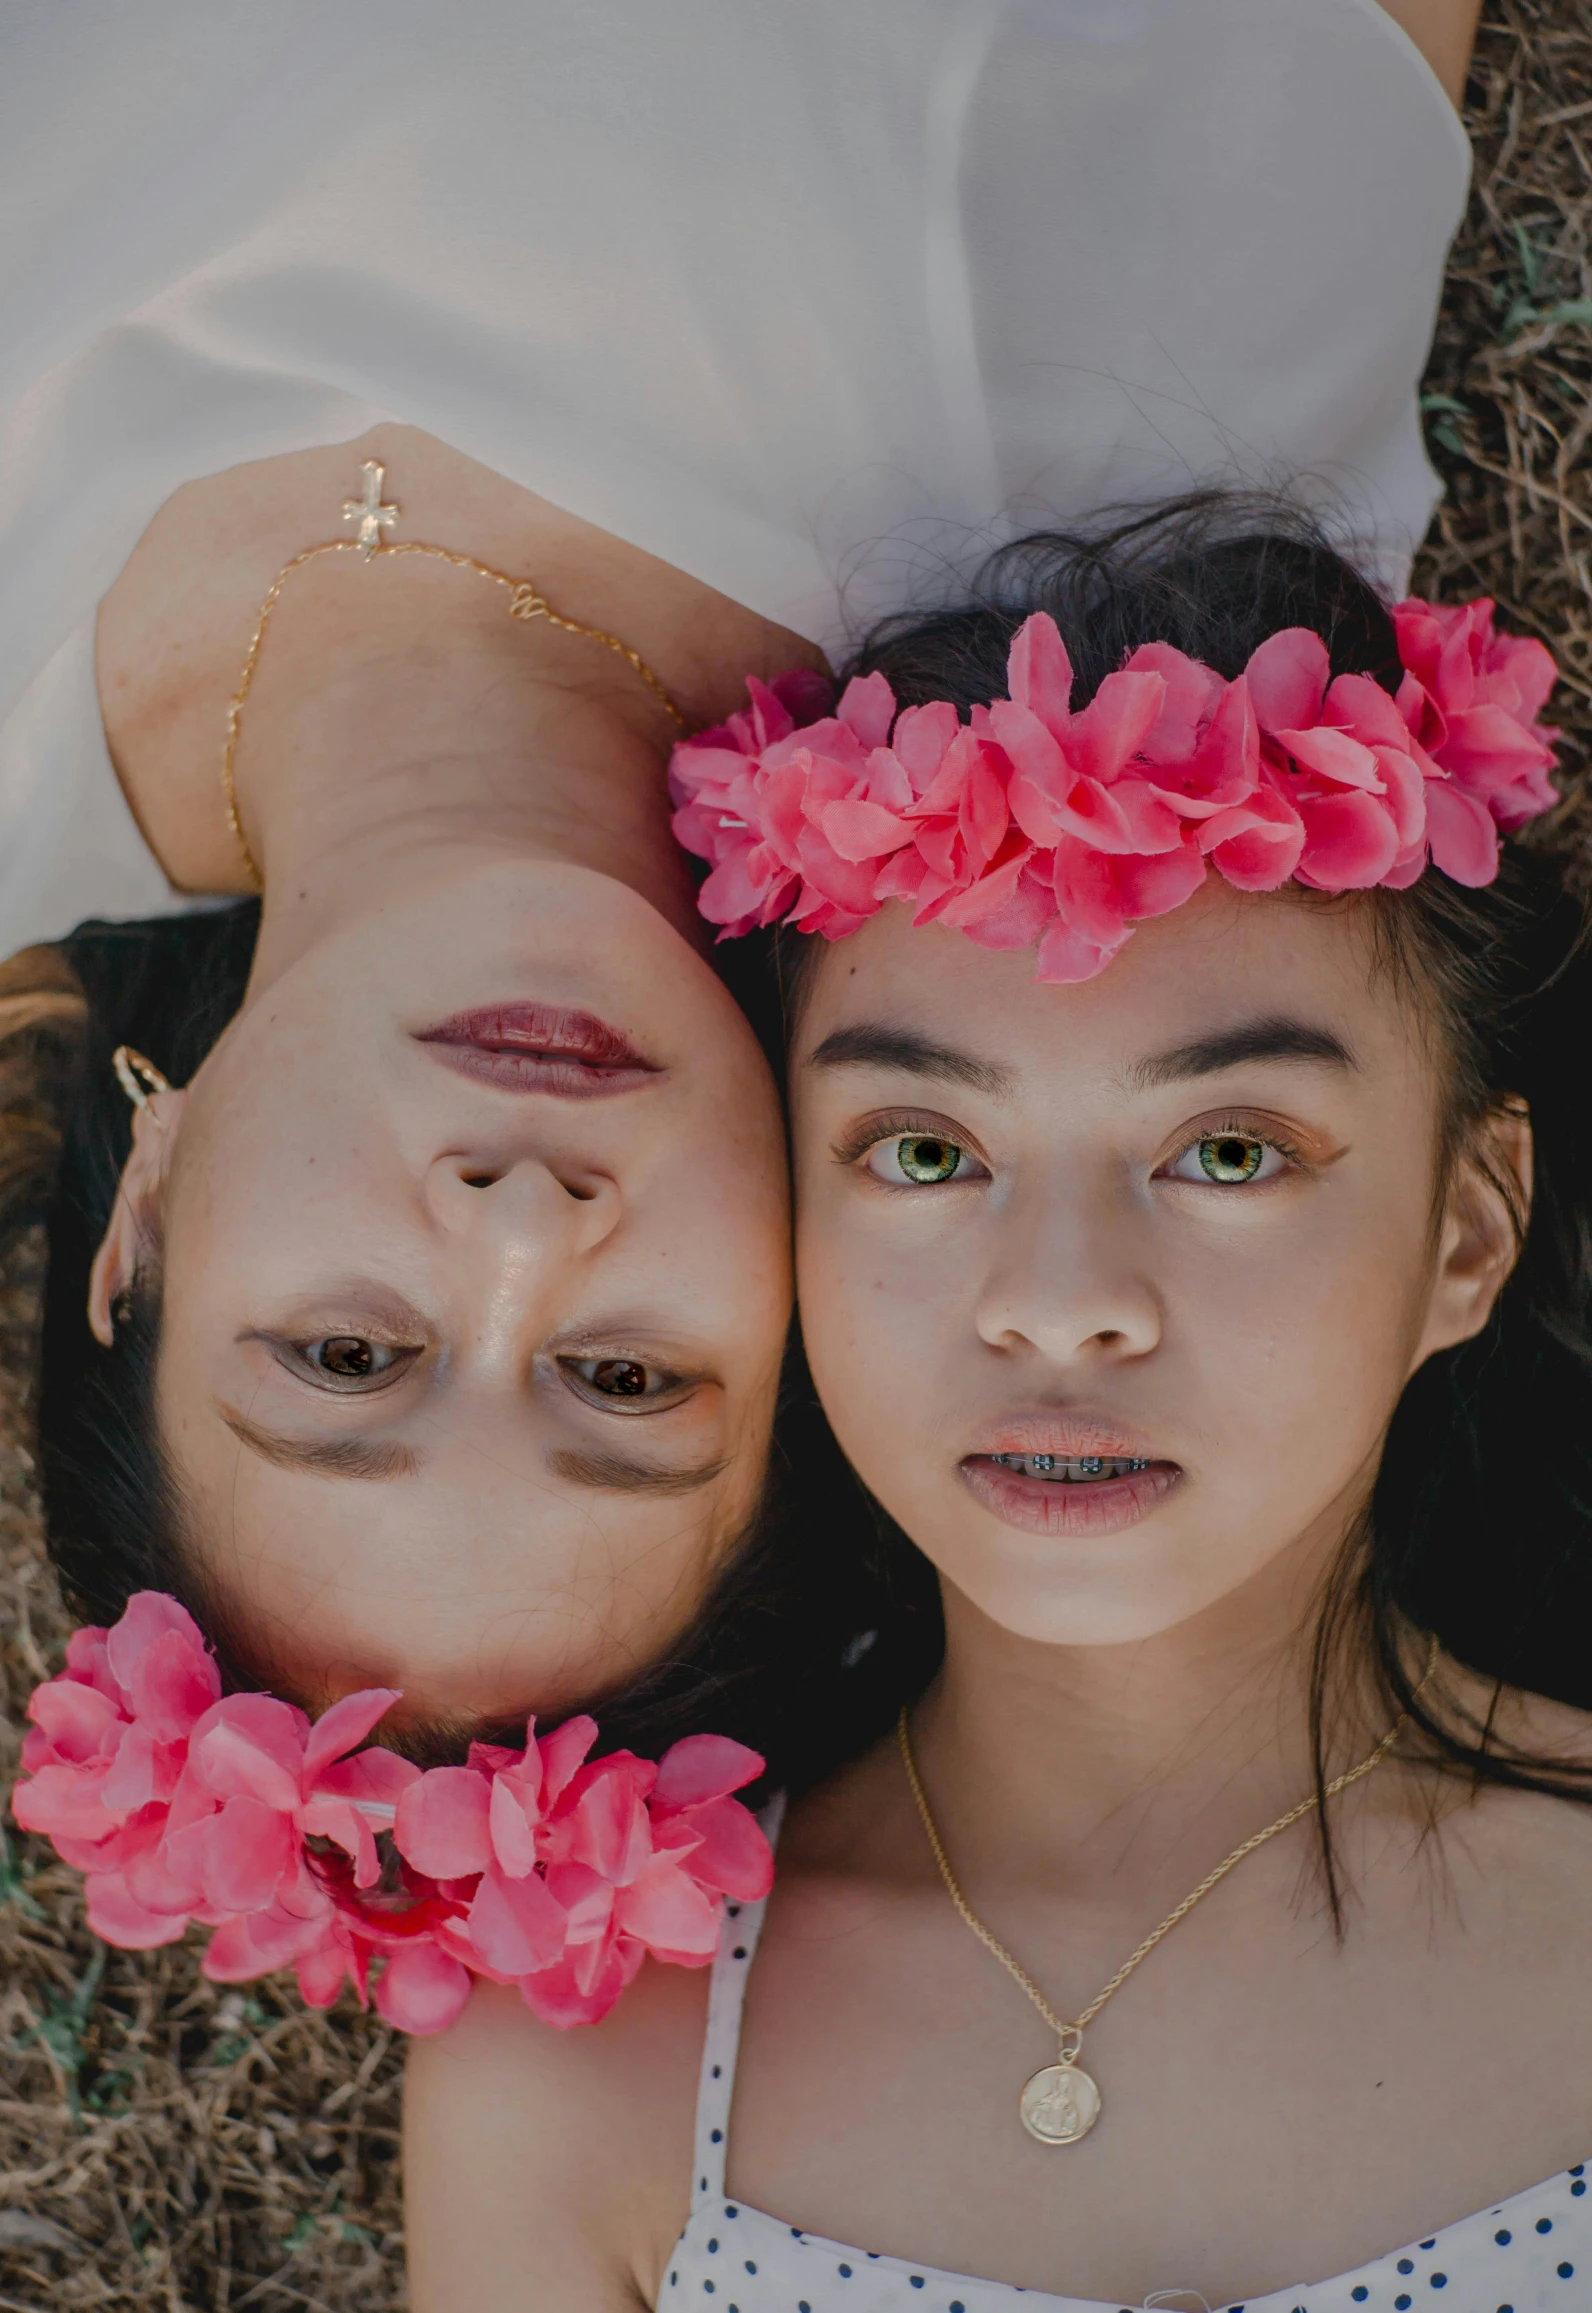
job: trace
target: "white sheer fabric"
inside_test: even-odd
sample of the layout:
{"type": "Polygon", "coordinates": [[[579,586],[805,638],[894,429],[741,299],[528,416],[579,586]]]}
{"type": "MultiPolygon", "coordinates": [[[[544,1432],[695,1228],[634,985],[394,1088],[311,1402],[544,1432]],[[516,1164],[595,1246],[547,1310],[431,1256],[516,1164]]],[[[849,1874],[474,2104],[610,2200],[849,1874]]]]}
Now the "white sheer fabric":
{"type": "Polygon", "coordinates": [[[1435,502],[1414,400],[1469,163],[1460,125],[1422,58],[1369,0],[652,0],[272,0],[4,0],[0,86],[0,954],[90,914],[137,915],[168,900],[111,772],[92,698],[93,609],[161,501],[193,477],[402,419],[833,649],[849,625],[935,585],[1003,531],[1213,479],[1290,477],[1332,500],[1367,561],[1396,584],[1435,502]]]}

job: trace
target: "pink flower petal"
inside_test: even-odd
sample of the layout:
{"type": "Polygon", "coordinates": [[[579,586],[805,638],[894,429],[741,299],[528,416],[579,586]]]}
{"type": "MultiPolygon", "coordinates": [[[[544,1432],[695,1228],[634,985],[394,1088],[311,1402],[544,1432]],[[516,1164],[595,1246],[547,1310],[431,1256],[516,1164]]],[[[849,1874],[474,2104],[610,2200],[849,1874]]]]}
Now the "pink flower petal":
{"type": "Polygon", "coordinates": [[[845,862],[859,863],[891,854],[911,839],[911,829],[903,820],[874,802],[850,799],[832,802],[823,809],[821,827],[824,838],[845,862]]]}
{"type": "Polygon", "coordinates": [[[721,1916],[721,1899],[705,1890],[670,1857],[659,1857],[630,1885],[617,1892],[614,1919],[620,1931],[641,1941],[657,1958],[677,1964],[703,1964],[711,1959],[717,1946],[721,1916]]]}
{"type": "Polygon", "coordinates": [[[1153,673],[1161,678],[1165,691],[1157,722],[1140,743],[1145,760],[1158,765],[1176,765],[1187,762],[1197,751],[1201,730],[1235,686],[1224,685],[1212,670],[1169,645],[1153,643],[1136,648],[1125,663],[1124,673],[1153,673]]]}
{"type": "Polygon", "coordinates": [[[739,1902],[754,1902],[767,1894],[773,1882],[773,1856],[756,1818],[744,1805],[725,1795],[695,1804],[659,1820],[659,1841],[670,1842],[677,1825],[698,1841],[683,1867],[705,1889],[739,1902]]]}
{"type": "Polygon", "coordinates": [[[395,1844],[414,1867],[433,1879],[463,1878],[486,1869],[493,1859],[489,1825],[490,1792],[487,1777],[473,1769],[441,1767],[427,1771],[404,1791],[398,1802],[394,1826],[395,1844]]]}
{"type": "Polygon", "coordinates": [[[563,2030],[600,2022],[641,1967],[645,1956],[643,1946],[615,1944],[606,1951],[596,1972],[584,1983],[572,1962],[564,1961],[554,1968],[521,1978],[519,1988],[527,2007],[544,2022],[563,2030]]]}
{"type": "Polygon", "coordinates": [[[354,1803],[368,1802],[377,1807],[395,1807],[401,1795],[420,1777],[421,1771],[413,1762],[383,1748],[370,1747],[323,1769],[314,1782],[317,1794],[343,1797],[354,1803]]]}
{"type": "Polygon", "coordinates": [[[151,1911],[134,1897],[119,1874],[90,1875],[85,1888],[85,1909],[88,1926],[104,1941],[120,1949],[143,1950],[159,1948],[179,1941],[187,1930],[188,1915],[151,1911]]]}
{"type": "Polygon", "coordinates": [[[415,2037],[440,2034],[457,2022],[473,1990],[471,1975],[459,1962],[429,1944],[421,1943],[403,1949],[390,1956],[376,1986],[376,2008],[385,2021],[415,2037]]]}
{"type": "Polygon", "coordinates": [[[754,1751],[726,1737],[700,1733],[675,1742],[658,1763],[657,1779],[651,1798],[655,1809],[679,1809],[726,1796],[755,1780],[764,1771],[765,1761],[754,1751]]]}
{"type": "Polygon", "coordinates": [[[1184,903],[1206,878],[1206,863],[1197,840],[1192,835],[1174,851],[1145,855],[1130,855],[1112,860],[1112,873],[1123,915],[1134,922],[1159,916],[1184,903]]]}
{"type": "Polygon", "coordinates": [[[393,1704],[401,1698],[401,1690],[378,1688],[351,1693],[330,1706],[317,1720],[305,1745],[302,1770],[305,1788],[312,1787],[321,1770],[357,1747],[393,1704]]]}
{"type": "Polygon", "coordinates": [[[854,678],[845,688],[836,710],[837,719],[853,733],[864,748],[882,747],[888,743],[895,712],[895,698],[890,685],[882,673],[876,672],[864,677],[854,678]]]}
{"type": "Polygon", "coordinates": [[[94,1688],[73,1679],[56,1679],[35,1687],[27,1706],[27,1717],[43,1732],[54,1755],[51,1764],[77,1764],[114,1756],[128,1722],[119,1705],[94,1688]]]}
{"type": "Polygon", "coordinates": [[[896,718],[890,749],[906,774],[913,794],[920,797],[930,786],[961,726],[955,707],[948,702],[939,702],[903,709],[896,718]]]}
{"type": "Polygon", "coordinates": [[[551,1809],[587,1756],[598,1735],[597,1721],[582,1714],[567,1720],[547,1735],[537,1738],[542,1767],[541,1797],[544,1808],[551,1809]]]}
{"type": "Polygon", "coordinates": [[[195,1653],[202,1657],[206,1651],[203,1636],[189,1614],[176,1600],[160,1592],[145,1591],[133,1594],[116,1625],[105,1634],[105,1651],[112,1673],[125,1691],[132,1687],[138,1663],[145,1650],[166,1633],[176,1633],[185,1638],[195,1653]]]}
{"type": "Polygon", "coordinates": [[[92,1766],[48,1765],[13,1787],[11,1802],[13,1815],[21,1828],[53,1837],[59,1835],[92,1840],[107,1838],[117,1827],[117,1818],[105,1808],[100,1792],[109,1768],[101,1763],[92,1766]]]}
{"type": "Polygon", "coordinates": [[[1096,945],[1058,919],[1044,934],[1039,944],[1035,974],[1036,981],[1047,984],[1072,984],[1094,978],[1120,949],[1130,934],[1126,927],[1114,942],[1107,946],[1096,945]]]}
{"type": "Polygon", "coordinates": [[[947,899],[939,917],[987,949],[1008,951],[1032,947],[1056,913],[1049,875],[1036,870],[1047,858],[1019,839],[1018,847],[1002,865],[990,869],[966,891],[947,899]]]}
{"type": "Polygon", "coordinates": [[[204,1829],[204,1884],[207,1901],[219,1909],[249,1914],[269,1907],[281,1878],[294,1867],[297,1850],[291,1819],[249,1795],[229,1799],[204,1829]]]}
{"type": "Polygon", "coordinates": [[[319,1793],[298,1810],[298,1829],[306,1838],[326,1838],[341,1847],[354,1863],[355,1884],[362,1888],[374,1885],[381,1871],[372,1828],[360,1810],[343,1799],[319,1793]]]}
{"type": "Polygon", "coordinates": [[[618,1752],[581,1771],[592,1778],[578,1794],[560,1828],[564,1836],[557,1842],[561,1860],[583,1863],[615,1886],[631,1879],[651,1854],[652,1842],[644,1795],[656,1770],[650,1768],[645,1778],[631,1771],[644,1764],[618,1752]]]}
{"type": "Polygon", "coordinates": [[[512,1879],[522,1879],[532,1871],[538,1859],[537,1846],[538,1814],[528,1814],[524,1798],[507,1776],[494,1779],[490,1795],[489,1816],[490,1834],[496,1862],[506,1876],[512,1879]]]}
{"type": "Polygon", "coordinates": [[[1455,882],[1474,889],[1489,884],[1497,875],[1499,848],[1495,827],[1485,806],[1447,781],[1427,782],[1428,834],[1433,862],[1455,882]]]}
{"type": "Polygon", "coordinates": [[[324,2011],[334,2005],[346,1983],[352,1982],[364,2001],[360,1973],[355,1964],[351,1940],[330,1925],[323,1942],[296,1960],[296,1972],[300,1993],[307,2006],[324,2011]]]}
{"type": "Polygon", "coordinates": [[[1105,678],[1084,712],[1074,717],[1067,743],[1068,758],[1083,772],[1108,784],[1117,779],[1139,752],[1161,718],[1167,686],[1161,673],[1120,671],[1105,678]]]}
{"type": "Polygon", "coordinates": [[[552,1964],[564,1953],[569,1925],[567,1915],[540,1875],[510,1880],[495,1868],[484,1873],[469,1911],[468,1920],[471,1942],[491,1966],[514,1978],[552,1964]]]}
{"type": "Polygon", "coordinates": [[[1381,793],[1381,783],[1376,755],[1347,734],[1324,726],[1309,730],[1283,730],[1272,734],[1306,770],[1343,787],[1381,793]]]}
{"type": "Polygon", "coordinates": [[[144,1648],[125,1683],[132,1709],[154,1739],[168,1744],[186,1739],[200,1718],[221,1695],[220,1675],[212,1657],[181,1629],[167,1629],[144,1648]]]}
{"type": "Polygon", "coordinates": [[[1011,700],[1030,711],[1054,738],[1067,733],[1071,723],[1070,703],[1074,678],[1070,660],[1053,618],[1039,612],[1024,623],[1013,640],[1008,659],[1008,687],[1011,700]]]}
{"type": "Polygon", "coordinates": [[[228,1919],[215,1928],[200,1971],[213,1982],[247,1982],[290,1965],[322,1948],[326,1931],[324,1919],[305,1919],[274,1910],[228,1919]]]}
{"type": "Polygon", "coordinates": [[[215,1704],[196,1725],[190,1739],[190,1763],[205,1788],[218,1799],[247,1795],[283,1812],[291,1812],[300,1798],[304,1741],[309,1723],[305,1714],[267,1694],[250,1692],[230,1696],[215,1704]]]}
{"type": "Polygon", "coordinates": [[[67,1675],[76,1681],[91,1685],[122,1709],[124,1700],[120,1686],[110,1666],[106,1642],[109,1633],[100,1626],[83,1626],[70,1634],[66,1650],[67,1675]]]}
{"type": "Polygon", "coordinates": [[[1292,804],[1274,790],[1262,785],[1246,800],[1202,823],[1198,836],[1213,865],[1237,890],[1274,891],[1290,878],[1298,865],[1305,841],[1304,822],[1292,804]]]}
{"type": "Polygon", "coordinates": [[[1330,658],[1322,639],[1308,628],[1283,629],[1263,642],[1249,659],[1244,675],[1260,729],[1269,734],[1312,727],[1320,712],[1330,676],[1330,658]]]}
{"type": "Polygon", "coordinates": [[[1305,826],[1305,844],[1295,875],[1317,888],[1332,891],[1368,888],[1378,883],[1392,865],[1400,847],[1392,814],[1382,800],[1360,791],[1346,790],[1299,805],[1305,826]]]}
{"type": "Polygon", "coordinates": [[[152,1803],[169,1801],[177,1788],[185,1756],[181,1744],[156,1742],[142,1724],[127,1728],[101,1790],[102,1803],[113,1813],[126,1815],[152,1803]]]}

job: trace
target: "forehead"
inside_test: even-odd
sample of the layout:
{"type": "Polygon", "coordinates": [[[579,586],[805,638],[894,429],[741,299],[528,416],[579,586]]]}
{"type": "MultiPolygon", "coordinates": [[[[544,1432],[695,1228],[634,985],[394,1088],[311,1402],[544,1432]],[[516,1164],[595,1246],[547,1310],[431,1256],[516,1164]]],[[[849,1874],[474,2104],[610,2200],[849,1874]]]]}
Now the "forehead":
{"type": "Polygon", "coordinates": [[[1018,1081],[1040,1069],[1051,1082],[1101,1075],[1125,1081],[1135,1062],[1257,1017],[1283,1018],[1332,1033],[1352,1051],[1359,1072],[1373,1080],[1388,1069],[1406,1077],[1421,1061],[1420,1025],[1400,976],[1380,966],[1373,911],[1356,897],[1328,902],[1290,890],[1277,894],[1239,894],[1214,876],[1187,904],[1141,926],[1095,979],[1069,986],[1036,983],[1033,951],[991,952],[944,925],[914,928],[905,906],[889,905],[847,940],[825,944],[810,963],[794,1057],[799,1082],[804,1061],[838,1029],[879,1021],[928,1035],[1008,1069],[1018,1081]]]}

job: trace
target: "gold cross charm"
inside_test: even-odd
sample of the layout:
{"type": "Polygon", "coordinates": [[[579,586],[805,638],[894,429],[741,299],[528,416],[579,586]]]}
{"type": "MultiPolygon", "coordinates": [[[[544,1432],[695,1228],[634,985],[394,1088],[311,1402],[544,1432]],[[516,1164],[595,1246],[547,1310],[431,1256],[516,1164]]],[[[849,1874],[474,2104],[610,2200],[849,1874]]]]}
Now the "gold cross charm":
{"type": "Polygon", "coordinates": [[[381,462],[367,459],[361,468],[364,478],[362,498],[344,501],[343,518],[344,522],[359,521],[358,546],[364,560],[370,560],[380,547],[382,530],[394,524],[401,510],[394,504],[383,504],[381,498],[385,469],[381,462]]]}

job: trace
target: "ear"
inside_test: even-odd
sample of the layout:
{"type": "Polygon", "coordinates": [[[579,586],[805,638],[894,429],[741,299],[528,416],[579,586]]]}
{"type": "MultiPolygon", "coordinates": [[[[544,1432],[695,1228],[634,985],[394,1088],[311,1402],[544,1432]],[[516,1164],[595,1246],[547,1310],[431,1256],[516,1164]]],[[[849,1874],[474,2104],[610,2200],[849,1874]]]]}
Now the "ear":
{"type": "Polygon", "coordinates": [[[146,1260],[151,1246],[158,1242],[167,1168],[177,1128],[188,1100],[187,1089],[170,1088],[153,1094],[133,1115],[132,1147],[122,1173],[112,1217],[91,1269],[87,1315],[95,1339],[108,1348],[114,1340],[116,1304],[133,1285],[141,1257],[146,1260]]]}
{"type": "Polygon", "coordinates": [[[1516,1213],[1522,1225],[1529,1218],[1532,1190],[1533,1143],[1529,1114],[1524,1101],[1512,1101],[1489,1116],[1478,1129],[1475,1143],[1457,1162],[1442,1225],[1432,1291],[1416,1365],[1441,1350],[1472,1338],[1483,1329],[1517,1260],[1519,1248],[1509,1200],[1497,1183],[1514,1184],[1516,1213]]]}

